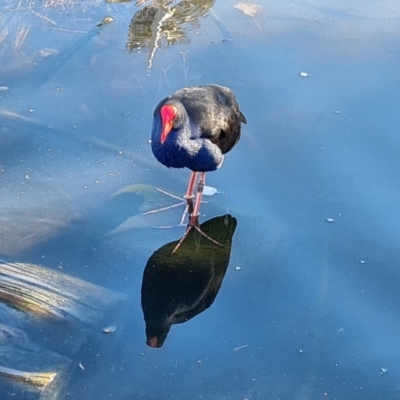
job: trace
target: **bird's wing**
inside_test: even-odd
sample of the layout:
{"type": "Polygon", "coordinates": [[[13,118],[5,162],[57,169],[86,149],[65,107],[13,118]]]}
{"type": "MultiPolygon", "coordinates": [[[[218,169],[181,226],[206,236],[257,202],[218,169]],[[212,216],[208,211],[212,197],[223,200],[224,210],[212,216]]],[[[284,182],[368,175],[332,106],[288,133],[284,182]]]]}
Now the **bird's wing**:
{"type": "Polygon", "coordinates": [[[231,150],[240,138],[241,122],[246,122],[244,115],[240,112],[238,104],[234,95],[230,89],[216,85],[207,85],[181,89],[174,94],[184,106],[190,119],[199,129],[199,138],[206,138],[218,146],[223,154],[231,150]]]}

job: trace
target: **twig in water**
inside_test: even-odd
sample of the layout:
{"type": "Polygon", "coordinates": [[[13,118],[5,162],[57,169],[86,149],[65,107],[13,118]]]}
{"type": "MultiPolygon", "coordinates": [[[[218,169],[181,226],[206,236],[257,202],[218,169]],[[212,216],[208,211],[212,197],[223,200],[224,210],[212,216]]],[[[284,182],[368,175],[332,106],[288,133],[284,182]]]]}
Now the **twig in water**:
{"type": "Polygon", "coordinates": [[[145,96],[146,94],[146,93],[140,82],[138,77],[136,77],[137,79],[138,84],[144,94],[145,96]]]}
{"type": "Polygon", "coordinates": [[[183,60],[183,68],[185,79],[185,83],[187,86],[187,73],[189,68],[190,67],[186,66],[186,55],[187,51],[185,52],[181,52],[183,60]]]}
{"type": "Polygon", "coordinates": [[[57,25],[54,21],[50,19],[46,16],[41,15],[34,10],[30,4],[28,10],[33,13],[33,14],[39,18],[44,20],[55,26],[57,25]]]}
{"type": "Polygon", "coordinates": [[[162,70],[164,74],[166,82],[168,87],[170,88],[170,86],[166,73],[168,70],[172,65],[173,64],[169,65],[166,69],[162,68],[162,70]]]}
{"type": "Polygon", "coordinates": [[[19,49],[22,45],[29,31],[29,28],[21,28],[14,42],[14,44],[13,46],[15,50],[19,49]]]}
{"type": "Polygon", "coordinates": [[[244,345],[240,346],[233,348],[233,351],[236,352],[243,348],[248,347],[248,345],[244,345]]]}

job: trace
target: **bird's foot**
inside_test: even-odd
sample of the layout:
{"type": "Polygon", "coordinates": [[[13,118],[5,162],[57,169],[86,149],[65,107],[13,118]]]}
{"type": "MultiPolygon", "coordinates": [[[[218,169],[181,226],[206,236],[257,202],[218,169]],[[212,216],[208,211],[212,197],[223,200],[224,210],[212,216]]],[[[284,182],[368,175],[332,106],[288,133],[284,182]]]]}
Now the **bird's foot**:
{"type": "Polygon", "coordinates": [[[142,215],[148,215],[163,211],[164,211],[185,205],[186,203],[185,199],[181,198],[170,193],[159,188],[156,188],[154,189],[161,193],[177,200],[180,200],[180,202],[172,205],[152,210],[142,213],[142,215]]]}
{"type": "MultiPolygon", "coordinates": [[[[184,225],[184,221],[186,217],[187,214],[193,212],[193,205],[191,207],[189,203],[193,204],[193,200],[192,202],[194,196],[189,197],[185,195],[183,198],[179,197],[159,188],[154,189],[161,193],[172,198],[180,201],[180,202],[172,205],[152,210],[143,213],[140,215],[149,215],[164,211],[187,205],[186,206],[184,212],[183,211],[179,226],[184,225]]],[[[206,201],[204,202],[201,203],[206,203],[206,201]]]]}
{"type": "Polygon", "coordinates": [[[188,235],[191,230],[194,229],[201,235],[216,245],[223,247],[225,247],[225,246],[212,238],[201,230],[199,222],[199,217],[197,216],[192,216],[194,215],[190,216],[188,226],[187,224],[187,229],[185,233],[174,248],[171,254],[172,255],[177,252],[177,251],[184,241],[188,235]]]}

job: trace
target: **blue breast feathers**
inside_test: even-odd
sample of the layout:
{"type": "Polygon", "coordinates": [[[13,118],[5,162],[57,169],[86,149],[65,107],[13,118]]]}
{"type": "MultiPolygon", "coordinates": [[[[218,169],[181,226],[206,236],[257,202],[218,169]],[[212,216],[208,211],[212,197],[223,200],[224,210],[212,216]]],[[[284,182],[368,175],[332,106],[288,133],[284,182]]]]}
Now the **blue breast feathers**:
{"type": "Polygon", "coordinates": [[[188,168],[194,171],[202,171],[206,172],[218,169],[223,160],[223,156],[219,148],[208,139],[196,138],[190,138],[190,132],[183,129],[173,129],[168,135],[163,144],[160,139],[162,127],[160,118],[155,117],[153,122],[151,147],[154,155],[159,162],[170,168],[188,168]]]}

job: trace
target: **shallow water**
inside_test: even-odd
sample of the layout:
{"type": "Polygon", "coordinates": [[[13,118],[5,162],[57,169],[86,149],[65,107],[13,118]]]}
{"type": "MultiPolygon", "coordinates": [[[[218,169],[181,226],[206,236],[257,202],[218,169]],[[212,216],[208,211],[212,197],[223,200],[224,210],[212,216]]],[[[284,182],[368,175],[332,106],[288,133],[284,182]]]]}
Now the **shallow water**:
{"type": "Polygon", "coordinates": [[[43,7],[27,2],[24,7],[1,1],[0,68],[0,100],[2,127],[0,133],[1,225],[0,254],[12,261],[38,263],[127,295],[126,308],[120,311],[117,333],[94,338],[79,354],[84,370],[77,366],[67,390],[69,398],[168,399],[398,399],[400,283],[398,252],[400,186],[396,175],[400,166],[398,128],[400,121],[399,29],[400,8],[396,2],[387,0],[378,5],[355,0],[347,5],[339,1],[257,2],[264,7],[254,18],[233,7],[235,0],[205,4],[206,10],[198,19],[183,26],[184,37],[167,46],[166,39],[161,39],[149,66],[149,49],[126,51],[129,25],[134,14],[148,5],[92,3],[43,7]],[[178,239],[184,228],[156,229],[152,226],[178,224],[181,209],[134,221],[124,231],[110,236],[110,232],[142,209],[142,196],[131,194],[111,196],[128,185],[147,184],[183,194],[189,171],[166,169],[154,160],[148,143],[153,109],[160,99],[180,87],[215,82],[232,87],[247,118],[240,143],[227,156],[222,169],[207,175],[207,183],[221,191],[202,206],[202,221],[228,212],[238,219],[230,262],[222,287],[212,307],[187,323],[173,326],[161,350],[147,347],[140,298],[142,272],[150,255],[165,243],[178,239]],[[97,29],[95,25],[109,14],[116,21],[97,29]],[[24,39],[17,40],[21,28],[28,31],[24,39]]]}

